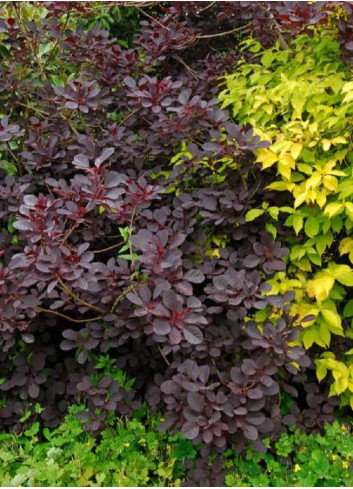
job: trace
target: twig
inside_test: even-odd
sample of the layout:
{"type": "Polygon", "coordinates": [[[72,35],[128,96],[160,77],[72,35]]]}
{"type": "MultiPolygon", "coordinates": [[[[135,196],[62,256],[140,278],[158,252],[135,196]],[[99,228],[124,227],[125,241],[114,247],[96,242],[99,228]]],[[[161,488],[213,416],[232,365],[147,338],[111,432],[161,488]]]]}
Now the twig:
{"type": "Polygon", "coordinates": [[[69,126],[73,132],[77,135],[79,135],[79,134],[78,130],[74,127],[70,119],[65,117],[66,116],[62,116],[62,118],[69,126]]]}
{"type": "Polygon", "coordinates": [[[29,46],[33,56],[35,60],[44,79],[46,80],[47,78],[44,68],[39,56],[38,57],[38,52],[36,52],[35,48],[32,44],[32,41],[28,35],[28,33],[22,20],[21,11],[21,7],[16,5],[16,7],[14,4],[13,8],[14,14],[19,25],[21,29],[21,31],[25,38],[29,46]]]}
{"type": "Polygon", "coordinates": [[[282,30],[275,17],[273,13],[266,9],[269,13],[269,15],[272,21],[274,29],[277,33],[279,42],[282,49],[286,50],[289,49],[289,45],[288,44],[284,38],[282,34],[282,30]]]}
{"type": "Polygon", "coordinates": [[[213,1],[211,2],[210,3],[210,4],[203,8],[198,11],[201,12],[202,12],[210,8],[215,4],[217,3],[217,1],[213,1]]]}
{"type": "Polygon", "coordinates": [[[132,245],[131,241],[131,237],[133,225],[133,219],[134,219],[137,208],[137,205],[135,205],[134,209],[131,216],[129,228],[129,248],[131,260],[131,266],[133,270],[134,268],[135,264],[135,260],[131,257],[133,257],[132,245]]]}
{"type": "Polygon", "coordinates": [[[61,317],[71,322],[76,323],[84,323],[88,322],[95,321],[102,319],[102,316],[98,316],[93,318],[81,319],[80,320],[72,318],[68,316],[57,311],[52,310],[40,307],[36,307],[35,310],[39,312],[43,312],[53,314],[61,317]]]}
{"type": "Polygon", "coordinates": [[[73,225],[68,232],[64,237],[60,244],[60,246],[64,245],[65,244],[67,240],[75,229],[75,225],[73,225]]]}
{"type": "Polygon", "coordinates": [[[238,27],[229,31],[225,31],[225,32],[207,35],[205,35],[199,36],[201,35],[196,36],[196,39],[206,39],[211,38],[224,36],[229,35],[236,32],[239,32],[245,29],[251,25],[251,22],[249,22],[249,23],[243,26],[238,27]]]}
{"type": "Polygon", "coordinates": [[[216,370],[217,375],[221,384],[228,388],[230,387],[226,384],[226,383],[222,381],[220,373],[214,359],[211,360],[216,370]]]}
{"type": "Polygon", "coordinates": [[[142,10],[140,7],[136,6],[137,10],[138,10],[144,15],[164,29],[165,29],[169,31],[171,30],[166,26],[162,24],[156,19],[142,10]]]}
{"type": "MultiPolygon", "coordinates": [[[[159,2],[153,1],[146,1],[148,2],[142,1],[121,1],[119,0],[114,3],[118,3],[118,7],[135,7],[136,9],[136,4],[143,8],[152,6],[153,5],[159,2]]],[[[114,6],[106,5],[96,5],[98,6],[86,7],[85,6],[85,10],[89,11],[102,10],[108,10],[114,6]]]]}
{"type": "Polygon", "coordinates": [[[136,285],[131,285],[116,298],[112,307],[110,313],[113,314],[116,308],[119,303],[130,291],[135,289],[138,285],[138,284],[136,285]]]}
{"type": "Polygon", "coordinates": [[[168,359],[166,357],[162,351],[160,347],[160,345],[158,345],[158,348],[163,358],[168,366],[170,365],[170,363],[168,359]]]}
{"type": "Polygon", "coordinates": [[[60,278],[58,278],[58,282],[59,286],[62,290],[73,298],[77,301],[81,303],[90,309],[95,310],[101,313],[103,312],[102,309],[98,308],[98,307],[86,302],[78,296],[68,287],[64,284],[60,278]]]}
{"type": "Polygon", "coordinates": [[[257,192],[257,191],[261,185],[263,181],[262,177],[260,175],[259,181],[257,185],[249,195],[248,199],[250,200],[257,192]]]}
{"type": "Polygon", "coordinates": [[[7,140],[6,145],[7,149],[11,155],[15,162],[18,168],[20,176],[22,176],[24,173],[24,169],[22,163],[19,161],[17,157],[12,150],[10,146],[9,140],[8,142],[7,140]]]}
{"type": "MultiPolygon", "coordinates": [[[[52,55],[53,55],[55,50],[59,43],[60,39],[60,37],[58,37],[58,38],[54,44],[54,45],[47,59],[44,64],[44,70],[51,59],[52,55]]],[[[68,23],[70,15],[71,10],[71,6],[69,4],[65,21],[62,30],[63,35],[64,33],[64,32],[68,23]]]]}
{"type": "Polygon", "coordinates": [[[175,58],[176,59],[190,72],[195,79],[200,80],[200,79],[194,70],[188,65],[187,64],[180,56],[176,55],[175,58]]]}
{"type": "Polygon", "coordinates": [[[106,252],[121,246],[124,243],[119,243],[114,245],[113,245],[106,248],[94,251],[92,252],[95,254],[106,252]]]}
{"type": "Polygon", "coordinates": [[[127,120],[139,110],[137,109],[135,109],[135,110],[126,115],[119,123],[118,126],[119,127],[127,120]]]}
{"type": "Polygon", "coordinates": [[[26,107],[26,108],[47,116],[50,115],[49,112],[44,111],[41,109],[35,108],[37,107],[32,107],[28,105],[21,102],[16,101],[17,104],[21,106],[26,107]]]}

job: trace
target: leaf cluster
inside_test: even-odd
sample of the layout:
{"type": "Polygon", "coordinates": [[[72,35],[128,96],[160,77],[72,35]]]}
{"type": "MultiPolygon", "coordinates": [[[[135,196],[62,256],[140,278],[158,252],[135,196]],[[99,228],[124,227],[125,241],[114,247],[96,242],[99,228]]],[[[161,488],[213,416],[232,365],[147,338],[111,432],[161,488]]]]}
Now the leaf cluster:
{"type": "Polygon", "coordinates": [[[312,38],[302,33],[284,50],[279,44],[264,51],[257,41],[249,41],[245,46],[255,48],[258,64],[241,62],[235,74],[225,77],[226,89],[219,95],[224,107],[230,107],[236,121],[243,124],[250,123],[256,132],[270,146],[257,150],[257,162],[267,174],[271,173],[274,181],[267,187],[275,192],[282,205],[275,205],[273,197],[259,208],[250,210],[246,219],[251,222],[265,215],[289,232],[283,241],[290,249],[286,275],[279,275],[270,282],[275,293],[293,285],[297,294],[292,311],[305,321],[300,340],[307,350],[315,345],[328,350],[321,359],[312,351],[318,366],[318,377],[320,382],[330,370],[334,379],[329,395],[341,395],[341,404],[353,403],[350,376],[351,363],[349,353],[352,338],[351,307],[353,276],[351,249],[351,236],[353,224],[352,205],[352,158],[351,121],[353,108],[351,95],[352,85],[350,72],[340,56],[340,45],[328,29],[318,28],[312,38]]]}

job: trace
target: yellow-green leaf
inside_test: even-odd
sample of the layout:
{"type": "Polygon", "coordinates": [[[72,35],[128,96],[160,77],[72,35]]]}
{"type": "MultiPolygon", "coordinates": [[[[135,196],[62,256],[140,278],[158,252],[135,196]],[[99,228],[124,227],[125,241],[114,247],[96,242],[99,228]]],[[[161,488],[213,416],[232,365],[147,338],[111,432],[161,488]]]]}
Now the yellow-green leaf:
{"type": "Polygon", "coordinates": [[[328,324],[333,326],[333,327],[338,329],[342,329],[341,320],[340,316],[336,313],[330,310],[326,309],[323,309],[322,308],[321,313],[325,319],[328,323],[328,324]]]}
{"type": "Polygon", "coordinates": [[[347,389],[348,385],[348,378],[343,377],[336,380],[335,384],[335,390],[337,395],[339,395],[345,391],[347,389]]]}
{"type": "Polygon", "coordinates": [[[327,373],[327,368],[322,365],[320,364],[322,363],[317,362],[316,374],[319,381],[320,382],[326,377],[327,373]]]}
{"type": "Polygon", "coordinates": [[[334,202],[329,204],[325,207],[324,214],[331,218],[332,217],[339,214],[343,211],[345,207],[343,203],[334,202]]]}
{"type": "Polygon", "coordinates": [[[322,175],[318,172],[314,172],[306,182],[305,185],[305,187],[307,190],[316,188],[320,184],[322,179],[322,175]]]}
{"type": "Polygon", "coordinates": [[[268,189],[276,190],[280,191],[284,191],[288,190],[291,191],[294,187],[295,186],[293,183],[289,182],[281,181],[276,181],[278,182],[274,182],[266,187],[268,189]]]}
{"type": "Polygon", "coordinates": [[[332,288],[334,284],[334,278],[331,274],[326,271],[323,271],[318,273],[314,279],[308,282],[307,288],[307,292],[310,297],[315,297],[318,301],[322,301],[326,299],[329,295],[332,288]]]}
{"type": "Polygon", "coordinates": [[[346,254],[351,252],[353,249],[353,239],[348,237],[342,240],[339,245],[339,249],[340,255],[346,254]]]}
{"type": "Polygon", "coordinates": [[[297,235],[299,233],[303,226],[303,216],[299,214],[297,214],[293,216],[293,227],[297,235]]]}
{"type": "Polygon", "coordinates": [[[350,220],[353,221],[353,203],[349,202],[347,202],[346,204],[345,202],[345,207],[346,213],[350,220]]]}
{"type": "Polygon", "coordinates": [[[348,93],[347,93],[344,98],[342,102],[343,103],[348,103],[352,101],[353,99],[353,91],[348,93]]]}
{"type": "Polygon", "coordinates": [[[272,165],[278,161],[278,156],[270,150],[266,148],[262,148],[257,151],[257,162],[263,163],[262,164],[262,168],[265,169],[272,166],[272,165]]]}
{"type": "Polygon", "coordinates": [[[334,263],[330,264],[328,268],[332,275],[337,281],[343,285],[349,286],[353,286],[353,269],[352,269],[347,265],[332,264],[334,263]]]}
{"type": "Polygon", "coordinates": [[[320,337],[321,339],[325,345],[325,346],[329,346],[330,345],[331,335],[330,331],[327,327],[325,323],[321,323],[319,329],[320,337]]]}
{"type": "Polygon", "coordinates": [[[290,167],[285,161],[281,160],[278,163],[278,170],[279,172],[285,179],[290,180],[291,176],[291,169],[290,167]]]}
{"type": "Polygon", "coordinates": [[[350,91],[353,91],[353,82],[348,82],[344,84],[341,91],[342,93],[346,93],[350,91]]]}
{"type": "Polygon", "coordinates": [[[249,222],[254,220],[258,217],[262,215],[265,211],[262,209],[252,209],[248,211],[245,217],[246,222],[249,222]]]}
{"type": "Polygon", "coordinates": [[[338,182],[337,178],[331,175],[325,175],[323,179],[323,185],[329,190],[333,192],[337,191],[338,186],[338,182]]]}
{"type": "Polygon", "coordinates": [[[324,151],[328,151],[330,149],[331,145],[331,141],[327,139],[323,139],[322,141],[323,149],[324,151]]]}
{"type": "Polygon", "coordinates": [[[298,158],[302,150],[303,146],[302,144],[298,143],[293,143],[290,150],[291,154],[295,161],[298,158]]]}
{"type": "Polygon", "coordinates": [[[300,206],[306,200],[308,196],[307,192],[301,192],[296,198],[294,204],[294,208],[296,208],[300,206]]]}
{"type": "Polygon", "coordinates": [[[303,334],[303,342],[305,349],[309,349],[313,344],[315,342],[317,342],[318,338],[317,332],[313,329],[309,328],[311,329],[306,329],[303,334]]]}

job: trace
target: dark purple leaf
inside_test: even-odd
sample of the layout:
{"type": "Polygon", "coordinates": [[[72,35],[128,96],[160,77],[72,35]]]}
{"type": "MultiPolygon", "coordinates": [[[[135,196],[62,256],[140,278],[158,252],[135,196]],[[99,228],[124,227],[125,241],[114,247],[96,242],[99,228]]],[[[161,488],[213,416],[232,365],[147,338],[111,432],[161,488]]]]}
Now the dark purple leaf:
{"type": "Polygon", "coordinates": [[[245,424],[243,428],[243,432],[246,438],[253,441],[257,440],[258,436],[258,432],[255,427],[251,425],[245,424]]]}
{"type": "Polygon", "coordinates": [[[168,381],[163,382],[161,386],[161,391],[166,394],[172,394],[177,392],[178,390],[178,388],[174,381],[170,380],[166,380],[168,381]]]}
{"type": "Polygon", "coordinates": [[[183,435],[186,439],[193,440],[199,435],[199,427],[193,423],[191,422],[185,422],[181,428],[181,431],[183,435]]]}
{"type": "Polygon", "coordinates": [[[189,270],[184,276],[184,279],[189,281],[190,282],[198,284],[203,282],[205,280],[205,276],[200,270],[194,269],[193,270],[189,270]]]}
{"type": "Polygon", "coordinates": [[[197,345],[203,342],[203,335],[201,331],[197,326],[189,325],[185,325],[183,331],[185,340],[189,342],[189,343],[193,345],[197,345]]]}
{"type": "Polygon", "coordinates": [[[202,397],[202,396],[195,392],[189,392],[187,396],[187,400],[189,405],[193,410],[198,412],[202,411],[204,405],[204,401],[202,397]]]}

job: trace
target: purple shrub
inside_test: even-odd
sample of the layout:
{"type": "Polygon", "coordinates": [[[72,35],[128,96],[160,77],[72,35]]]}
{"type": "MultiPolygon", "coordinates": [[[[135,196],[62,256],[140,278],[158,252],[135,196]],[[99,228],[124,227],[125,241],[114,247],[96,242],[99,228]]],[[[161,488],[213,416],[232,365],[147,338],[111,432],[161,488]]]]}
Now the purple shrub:
{"type": "MultiPolygon", "coordinates": [[[[126,415],[143,401],[165,413],[164,427],[170,427],[196,442],[203,442],[205,453],[222,451],[231,443],[241,450],[248,440],[263,450],[262,436],[279,433],[289,423],[279,408],[281,391],[296,381],[297,366],[307,368],[310,363],[302,348],[291,346],[298,333],[287,310],[291,297],[267,296],[267,279],[285,267],[284,258],[288,251],[278,239],[275,243],[262,219],[245,223],[245,213],[267,199],[271,172],[262,174],[253,164],[253,151],[263,145],[250,129],[235,125],[216,103],[219,79],[239,57],[237,40],[272,19],[272,7],[265,2],[259,7],[249,2],[210,2],[209,8],[200,9],[199,2],[170,2],[169,6],[155,5],[143,19],[130,46],[118,41],[96,23],[87,28],[93,14],[84,2],[46,2],[47,18],[29,21],[23,16],[21,4],[13,3],[14,17],[0,24],[5,47],[12,56],[1,61],[3,84],[0,94],[4,116],[0,122],[0,149],[2,159],[13,166],[0,166],[0,379],[0,426],[20,432],[22,414],[39,402],[44,409],[39,415],[47,426],[56,426],[70,403],[85,400],[90,410],[85,416],[87,429],[98,431],[106,425],[110,412],[126,415]],[[132,389],[125,388],[111,373],[100,373],[96,367],[99,356],[106,355],[135,382],[132,389]],[[173,166],[170,160],[184,148],[181,164],[173,166]],[[269,318],[264,322],[251,319],[258,310],[269,318]],[[39,47],[48,43],[52,50],[39,56],[39,47]],[[234,35],[217,36],[234,29],[234,35]]],[[[316,421],[320,416],[325,394],[314,391],[307,392],[308,409],[317,406],[316,421]]],[[[293,401],[292,414],[304,408],[293,401]]],[[[273,31],[267,30],[267,43],[273,42],[273,31]]],[[[298,397],[298,389],[292,386],[291,397],[298,397]]]]}

